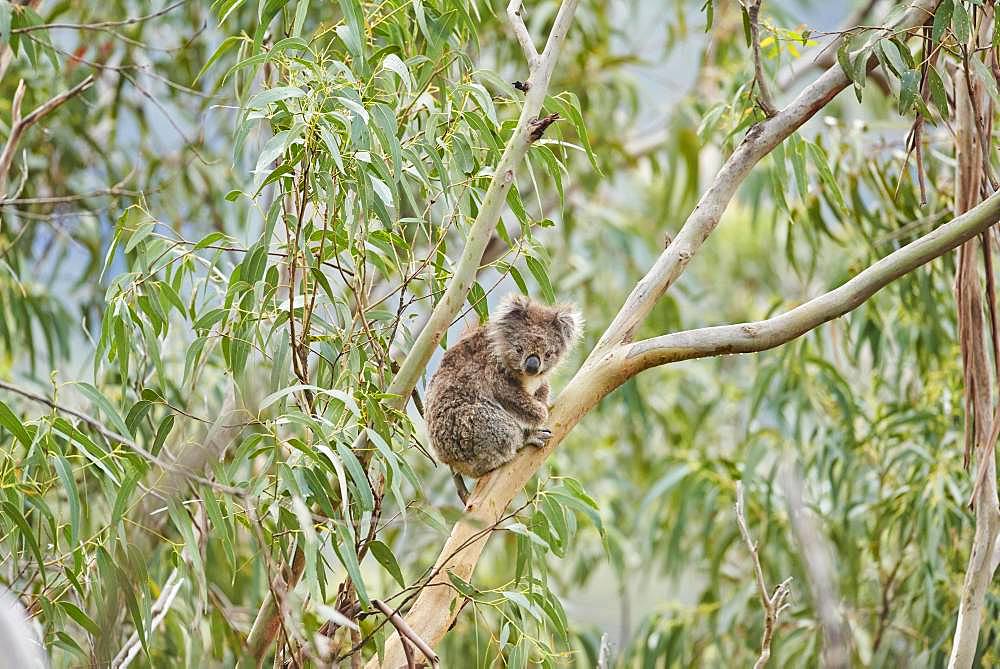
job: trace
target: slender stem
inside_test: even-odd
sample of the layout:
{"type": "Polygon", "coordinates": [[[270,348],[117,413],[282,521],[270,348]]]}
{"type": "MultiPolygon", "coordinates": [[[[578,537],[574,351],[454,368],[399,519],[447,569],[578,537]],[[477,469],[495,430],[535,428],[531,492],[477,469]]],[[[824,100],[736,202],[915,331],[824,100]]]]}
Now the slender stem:
{"type": "Polygon", "coordinates": [[[239,497],[244,496],[244,491],[238,488],[223,485],[183,468],[176,464],[168,462],[149,452],[129,437],[120,434],[108,428],[98,420],[87,414],[57,403],[43,396],[6,382],[0,381],[0,388],[19,395],[35,402],[43,404],[61,413],[73,416],[84,422],[111,442],[118,443],[126,447],[148,461],[168,470],[176,471],[193,480],[225,493],[239,497]]]}
{"type": "Polygon", "coordinates": [[[787,599],[790,594],[789,586],[792,579],[788,578],[777,586],[770,596],[765,581],[757,544],[752,538],[745,517],[742,481],[736,483],[736,495],[735,512],[738,526],[744,542],[751,554],[759,596],[765,614],[764,629],[762,638],[760,655],[754,665],[754,669],[762,669],[770,659],[774,629],[780,614],[788,606],[787,599]]]}
{"type": "Polygon", "coordinates": [[[392,625],[397,629],[399,633],[415,645],[434,667],[439,663],[439,659],[437,655],[424,640],[419,637],[399,615],[397,612],[380,600],[374,598],[371,603],[382,612],[389,620],[392,625]]]}
{"type": "Polygon", "coordinates": [[[533,41],[521,15],[521,0],[511,0],[507,8],[507,15],[515,37],[521,47],[526,60],[530,68],[534,68],[539,57],[534,45],[533,41]]]}
{"type": "Polygon", "coordinates": [[[771,117],[777,114],[777,109],[774,104],[765,75],[760,52],[759,15],[761,0],[750,0],[745,6],[749,19],[755,74],[755,82],[757,89],[757,103],[766,116],[771,117]]]}
{"type": "Polygon", "coordinates": [[[73,87],[43,103],[26,116],[20,118],[20,105],[24,92],[24,81],[20,82],[16,91],[12,108],[12,120],[11,129],[8,139],[0,156],[0,200],[6,195],[6,182],[16,148],[23,134],[40,119],[88,88],[95,82],[94,75],[90,75],[73,87]]]}

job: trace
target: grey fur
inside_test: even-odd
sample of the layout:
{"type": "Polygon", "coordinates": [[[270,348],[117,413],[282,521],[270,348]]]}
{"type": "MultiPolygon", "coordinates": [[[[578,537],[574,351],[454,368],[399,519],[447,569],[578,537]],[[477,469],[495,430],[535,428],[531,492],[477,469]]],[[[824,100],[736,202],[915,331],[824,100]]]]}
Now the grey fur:
{"type": "Polygon", "coordinates": [[[548,417],[549,386],[547,377],[579,337],[583,323],[576,309],[567,305],[548,307],[517,294],[507,296],[487,323],[466,334],[448,349],[430,383],[427,394],[426,419],[433,448],[438,459],[458,473],[478,478],[511,460],[522,447],[543,445],[552,435],[543,426],[548,417]],[[533,367],[530,356],[537,356],[540,366],[534,375],[525,370],[533,367]]]}

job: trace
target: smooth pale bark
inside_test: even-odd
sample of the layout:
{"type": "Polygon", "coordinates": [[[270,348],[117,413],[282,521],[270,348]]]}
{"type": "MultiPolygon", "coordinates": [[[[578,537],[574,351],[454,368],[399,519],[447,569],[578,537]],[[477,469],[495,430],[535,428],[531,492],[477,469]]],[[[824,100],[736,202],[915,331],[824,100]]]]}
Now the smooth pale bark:
{"type": "Polygon", "coordinates": [[[664,335],[627,345],[624,364],[630,375],[655,366],[683,360],[728,354],[757,352],[776,347],[798,337],[824,323],[850,312],[889,283],[968,241],[997,223],[1000,218],[1000,193],[996,193],[976,207],[880,260],[837,288],[815,298],[787,312],[763,321],[703,328],[664,335]]]}

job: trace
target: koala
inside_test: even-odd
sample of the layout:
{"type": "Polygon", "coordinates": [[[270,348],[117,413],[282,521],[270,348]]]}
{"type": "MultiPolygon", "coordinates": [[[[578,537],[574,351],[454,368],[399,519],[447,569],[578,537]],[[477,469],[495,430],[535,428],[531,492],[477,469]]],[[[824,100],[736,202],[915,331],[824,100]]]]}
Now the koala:
{"type": "Polygon", "coordinates": [[[552,435],[543,425],[548,417],[549,386],[547,378],[580,336],[583,321],[574,306],[547,307],[517,293],[506,297],[486,324],[468,332],[447,350],[428,387],[425,416],[433,449],[438,460],[452,468],[460,497],[465,502],[467,494],[462,475],[478,478],[513,459],[519,450],[526,446],[541,447],[552,435]]]}

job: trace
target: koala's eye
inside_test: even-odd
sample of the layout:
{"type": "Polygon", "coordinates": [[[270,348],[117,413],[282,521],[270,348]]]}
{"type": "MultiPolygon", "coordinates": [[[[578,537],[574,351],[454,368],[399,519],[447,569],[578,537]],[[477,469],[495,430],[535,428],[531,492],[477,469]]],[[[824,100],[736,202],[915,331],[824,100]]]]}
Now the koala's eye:
{"type": "Polygon", "coordinates": [[[514,348],[515,352],[519,355],[523,353],[523,349],[520,345],[515,345],[514,348]]]}
{"type": "Polygon", "coordinates": [[[546,351],[544,354],[544,358],[547,360],[552,358],[553,354],[551,351],[546,351]]]}

